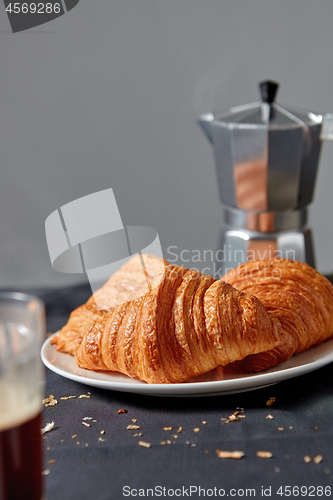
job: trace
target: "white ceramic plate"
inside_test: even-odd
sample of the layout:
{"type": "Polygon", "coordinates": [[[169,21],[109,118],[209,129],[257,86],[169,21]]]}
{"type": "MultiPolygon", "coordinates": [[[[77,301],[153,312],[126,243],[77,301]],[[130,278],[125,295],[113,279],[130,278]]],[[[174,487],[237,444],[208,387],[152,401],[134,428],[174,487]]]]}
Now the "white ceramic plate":
{"type": "Polygon", "coordinates": [[[184,383],[176,384],[150,384],[130,378],[117,372],[95,372],[77,367],[72,356],[57,351],[50,343],[52,336],[45,341],[41,351],[42,362],[52,371],[64,377],[87,385],[110,390],[160,396],[208,396],[229,394],[257,389],[288,379],[310,372],[328,364],[333,361],[333,339],[313,347],[304,352],[295,355],[285,363],[278,365],[258,374],[252,374],[229,368],[223,368],[219,367],[201,376],[184,383]]]}

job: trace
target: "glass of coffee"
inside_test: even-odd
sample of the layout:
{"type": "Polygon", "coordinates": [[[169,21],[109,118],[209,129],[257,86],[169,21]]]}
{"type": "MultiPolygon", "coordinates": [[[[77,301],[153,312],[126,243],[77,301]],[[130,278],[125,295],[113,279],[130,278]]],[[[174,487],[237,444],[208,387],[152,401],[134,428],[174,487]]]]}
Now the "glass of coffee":
{"type": "Polygon", "coordinates": [[[42,460],[41,416],[44,387],[44,374],[40,357],[40,346],[45,333],[44,307],[42,302],[34,296],[20,293],[5,293],[0,293],[0,500],[39,500],[43,499],[42,460]]]}

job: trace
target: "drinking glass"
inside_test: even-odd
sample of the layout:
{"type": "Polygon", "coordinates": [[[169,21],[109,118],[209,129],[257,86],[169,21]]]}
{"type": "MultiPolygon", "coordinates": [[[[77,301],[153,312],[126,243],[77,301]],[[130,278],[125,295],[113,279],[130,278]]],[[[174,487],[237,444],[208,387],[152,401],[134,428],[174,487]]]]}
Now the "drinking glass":
{"type": "Polygon", "coordinates": [[[41,415],[44,386],[44,372],[40,358],[40,346],[45,333],[44,307],[42,302],[34,296],[20,293],[0,293],[0,500],[39,500],[43,499],[42,460],[41,415]]]}

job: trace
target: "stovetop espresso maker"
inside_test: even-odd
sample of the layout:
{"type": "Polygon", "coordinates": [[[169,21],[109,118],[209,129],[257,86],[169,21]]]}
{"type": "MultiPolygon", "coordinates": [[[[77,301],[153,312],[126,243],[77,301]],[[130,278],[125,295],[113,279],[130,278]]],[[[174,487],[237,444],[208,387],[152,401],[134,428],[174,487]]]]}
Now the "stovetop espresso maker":
{"type": "Polygon", "coordinates": [[[222,264],[225,272],[249,260],[282,257],[305,262],[315,267],[314,252],[311,230],[307,226],[308,205],[312,202],[322,142],[323,139],[333,139],[333,114],[322,115],[291,107],[283,107],[275,102],[278,86],[276,82],[266,81],[259,84],[262,101],[232,108],[228,113],[207,113],[200,116],[198,121],[214,148],[220,197],[223,207],[223,232],[219,250],[223,252],[222,264]]]}

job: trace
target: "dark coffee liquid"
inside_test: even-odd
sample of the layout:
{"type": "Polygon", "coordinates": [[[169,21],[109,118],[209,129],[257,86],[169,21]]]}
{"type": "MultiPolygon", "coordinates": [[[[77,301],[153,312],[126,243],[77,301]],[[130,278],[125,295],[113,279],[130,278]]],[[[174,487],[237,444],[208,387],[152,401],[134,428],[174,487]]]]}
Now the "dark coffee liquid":
{"type": "Polygon", "coordinates": [[[0,500],[41,500],[42,496],[42,478],[41,474],[42,468],[41,422],[41,415],[40,413],[32,419],[18,426],[0,432],[0,500]]]}

